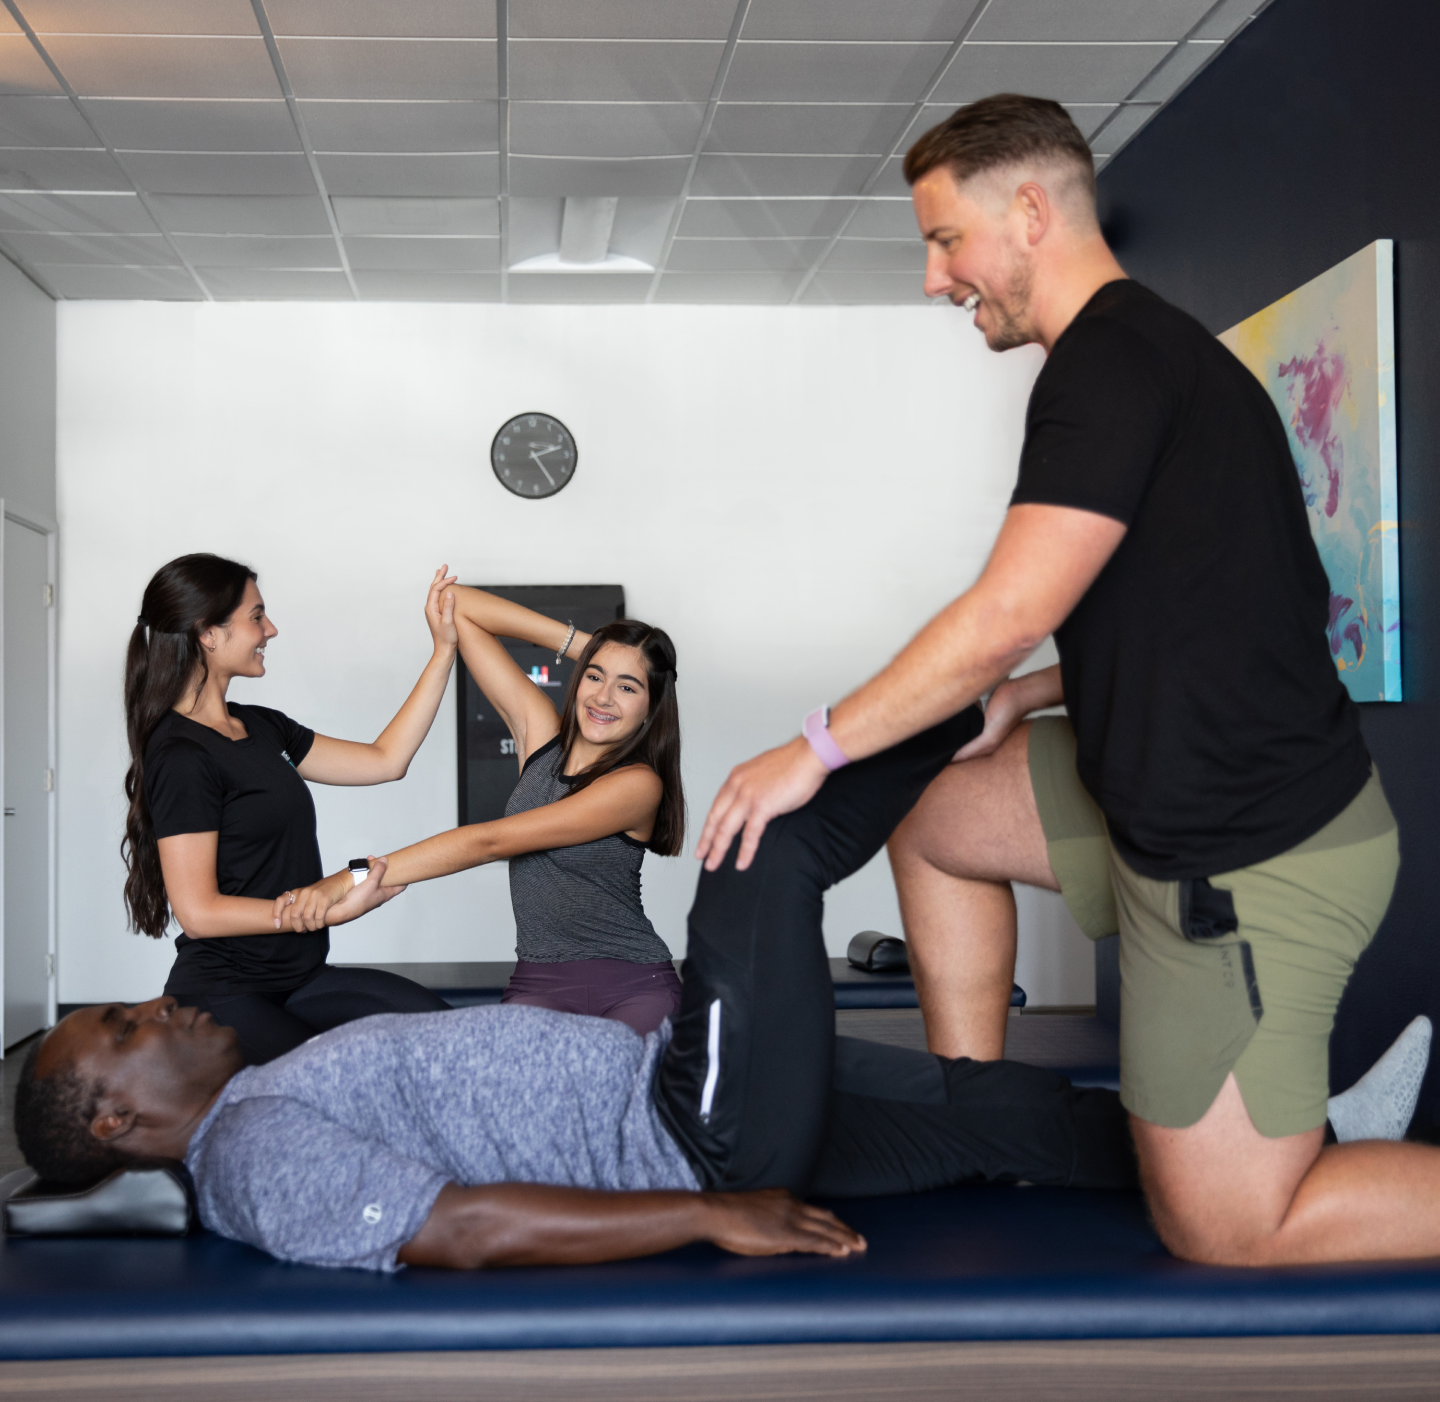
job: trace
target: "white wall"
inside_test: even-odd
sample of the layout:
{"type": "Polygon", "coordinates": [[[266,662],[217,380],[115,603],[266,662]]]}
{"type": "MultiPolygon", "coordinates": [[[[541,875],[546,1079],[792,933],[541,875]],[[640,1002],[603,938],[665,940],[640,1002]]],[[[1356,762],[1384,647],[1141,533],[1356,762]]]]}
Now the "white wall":
{"type": "MultiPolygon", "coordinates": [[[[692,830],[731,764],[794,734],[803,712],[859,682],[978,573],[1013,484],[1024,403],[1039,360],[1029,351],[993,357],[965,318],[936,309],[595,308],[64,303],[59,312],[59,507],[63,539],[60,1000],[153,996],[166,975],[171,946],[125,934],[120,896],[125,748],[120,701],[122,653],[148,575],[172,555],[206,548],[252,562],[278,629],[266,680],[236,683],[232,698],[278,706],[325,733],[368,739],[385,725],[428,655],[421,607],[430,571],[444,561],[466,582],[623,582],[631,614],[666,626],[677,642],[692,830]],[[581,457],[573,485],[543,504],[514,499],[495,482],[486,455],[496,426],[527,408],[557,414],[577,436],[581,457]]],[[[337,961],[509,958],[513,931],[503,865],[427,884],[332,938],[337,961]]],[[[455,822],[454,705],[447,703],[405,782],[372,790],[315,790],[327,870],[358,852],[390,850],[455,822]]],[[[1038,1003],[1090,1000],[1089,946],[1046,896],[1028,901],[1022,978],[1038,1003]]],[[[884,856],[831,895],[826,938],[836,953],[859,928],[900,928],[884,856]]],[[[678,955],[696,872],[689,856],[645,864],[646,907],[678,955]]]]}

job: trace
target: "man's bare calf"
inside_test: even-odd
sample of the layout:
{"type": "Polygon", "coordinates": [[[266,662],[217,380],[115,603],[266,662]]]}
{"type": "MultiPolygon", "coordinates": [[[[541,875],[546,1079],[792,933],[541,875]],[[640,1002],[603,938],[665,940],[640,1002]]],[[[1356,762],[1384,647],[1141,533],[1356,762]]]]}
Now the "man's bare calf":
{"type": "Polygon", "coordinates": [[[1015,960],[1016,912],[1011,880],[1058,891],[1031,785],[1028,761],[1029,722],[1020,722],[990,751],[949,766],[932,784],[889,841],[888,851],[899,895],[903,923],[930,1051],[945,1056],[992,1060],[1002,1057],[1015,960]]]}

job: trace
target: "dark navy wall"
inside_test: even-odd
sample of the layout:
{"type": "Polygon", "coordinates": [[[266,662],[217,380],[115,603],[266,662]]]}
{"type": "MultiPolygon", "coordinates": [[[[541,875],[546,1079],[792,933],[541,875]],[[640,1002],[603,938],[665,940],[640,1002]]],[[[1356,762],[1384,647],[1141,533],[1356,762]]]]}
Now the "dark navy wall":
{"type": "MultiPolygon", "coordinates": [[[[1391,911],[1345,994],[1331,1048],[1334,1088],[1349,1086],[1417,1011],[1440,1023],[1440,883],[1440,414],[1440,81],[1440,7],[1431,0],[1387,0],[1357,9],[1354,0],[1276,0],[1100,174],[1102,217],[1127,271],[1219,332],[1273,301],[1379,237],[1395,239],[1403,703],[1364,705],[1364,729],[1401,827],[1403,866],[1391,911]]],[[[1440,1061],[1435,1057],[1418,1119],[1440,1125],[1440,1061]]]]}

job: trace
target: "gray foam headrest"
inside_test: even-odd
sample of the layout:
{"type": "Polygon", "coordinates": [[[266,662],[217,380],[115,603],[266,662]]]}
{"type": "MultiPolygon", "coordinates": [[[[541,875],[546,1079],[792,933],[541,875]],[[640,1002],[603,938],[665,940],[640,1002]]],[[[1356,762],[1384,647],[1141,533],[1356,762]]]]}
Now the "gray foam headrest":
{"type": "Polygon", "coordinates": [[[0,1180],[0,1194],[5,1234],[12,1236],[183,1236],[196,1222],[193,1188],[183,1164],[171,1161],[149,1161],[120,1168],[94,1184],[82,1187],[42,1182],[30,1168],[14,1171],[0,1180]]]}

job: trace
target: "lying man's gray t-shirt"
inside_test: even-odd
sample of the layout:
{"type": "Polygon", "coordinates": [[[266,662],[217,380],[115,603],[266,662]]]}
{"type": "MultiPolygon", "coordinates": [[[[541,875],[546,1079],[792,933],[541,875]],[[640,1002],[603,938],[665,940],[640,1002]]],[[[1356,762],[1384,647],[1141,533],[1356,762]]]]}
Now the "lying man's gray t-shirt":
{"type": "Polygon", "coordinates": [[[656,1064],[669,1038],[669,1023],[643,1040],[622,1023],[512,1004],[433,1013],[376,1015],[333,1029],[266,1065],[244,1069],[230,1081],[192,1139],[185,1161],[195,1180],[204,1225],[290,1261],[395,1271],[397,1250],[419,1231],[443,1185],[521,1182],[614,1190],[699,1189],[693,1171],[655,1114],[650,1091],[656,1064]]]}

